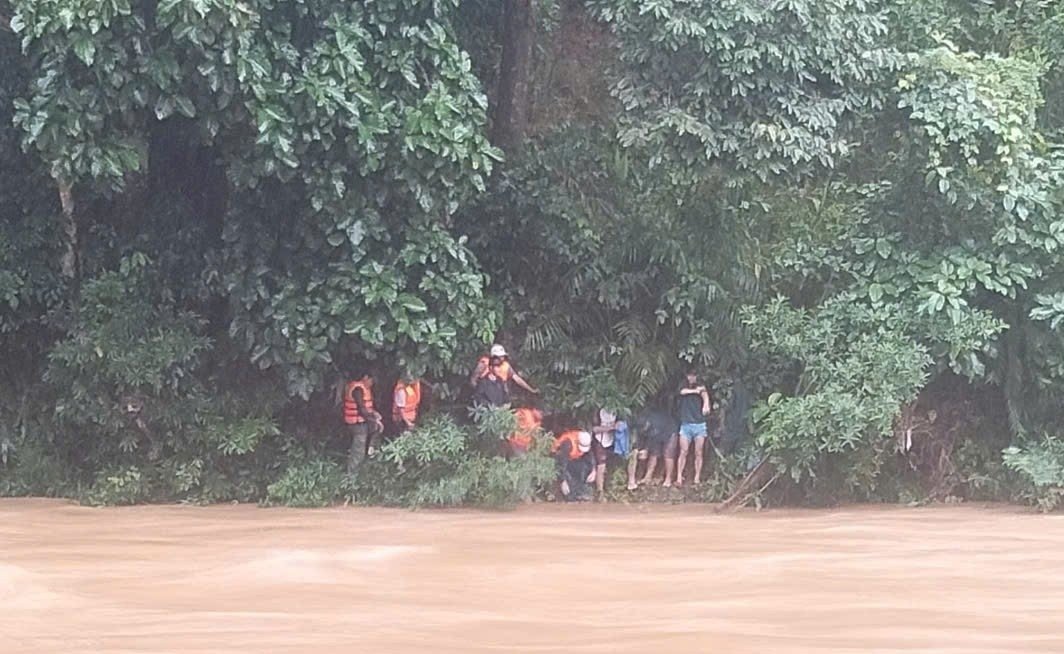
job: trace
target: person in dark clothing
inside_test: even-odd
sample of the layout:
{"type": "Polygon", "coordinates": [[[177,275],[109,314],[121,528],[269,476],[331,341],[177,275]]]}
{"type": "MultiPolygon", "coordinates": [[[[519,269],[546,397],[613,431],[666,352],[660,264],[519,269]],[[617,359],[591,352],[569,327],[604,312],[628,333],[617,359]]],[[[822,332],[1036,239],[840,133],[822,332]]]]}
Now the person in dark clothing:
{"type": "Polygon", "coordinates": [[[591,453],[592,436],[589,432],[578,430],[567,430],[556,438],[551,450],[555,460],[559,478],[561,495],[567,502],[586,498],[588,494],[588,484],[592,481],[590,478],[594,471],[594,465],[591,453]]]}
{"type": "MultiPolygon", "coordinates": [[[[677,397],[677,409],[680,423],[679,436],[679,453],[676,466],[676,486],[682,486],[684,482],[683,478],[689,450],[694,448],[695,460],[694,481],[696,485],[700,483],[707,429],[706,420],[711,412],[709,393],[705,386],[700,383],[696,371],[692,369],[687,372],[684,385],[679,389],[677,397]]],[[[667,479],[665,485],[670,485],[667,479]]]]}
{"type": "Polygon", "coordinates": [[[349,381],[343,387],[342,401],[344,422],[351,437],[351,445],[348,458],[348,474],[355,474],[368,454],[372,453],[372,438],[383,431],[383,423],[380,413],[374,408],[373,389],[373,377],[367,374],[360,378],[349,381]]]}
{"type": "Polygon", "coordinates": [[[510,384],[495,374],[490,372],[477,380],[477,384],[472,393],[472,406],[505,406],[510,404],[510,384]]]}
{"type": "Polygon", "coordinates": [[[665,459],[666,481],[672,478],[675,459],[669,456],[674,453],[678,429],[677,421],[666,412],[652,409],[639,414],[634,422],[637,446],[632,448],[633,455],[629,460],[629,490],[634,490],[639,485],[652,483],[659,459],[665,459]],[[641,480],[636,481],[637,466],[640,460],[646,460],[646,470],[641,480]]]}

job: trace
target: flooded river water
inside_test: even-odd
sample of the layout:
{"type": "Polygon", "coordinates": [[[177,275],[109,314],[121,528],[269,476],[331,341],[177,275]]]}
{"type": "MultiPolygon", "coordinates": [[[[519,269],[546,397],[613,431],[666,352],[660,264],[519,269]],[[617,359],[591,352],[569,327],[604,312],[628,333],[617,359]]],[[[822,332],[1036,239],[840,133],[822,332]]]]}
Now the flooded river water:
{"type": "Polygon", "coordinates": [[[260,509],[252,506],[87,508],[46,500],[0,500],[0,650],[6,654],[51,652],[446,653],[491,652],[612,653],[947,652],[951,653],[1064,652],[1064,516],[1043,516],[1005,507],[856,508],[828,511],[778,511],[718,516],[701,506],[659,507],[533,505],[513,512],[424,511],[342,508],[319,510],[260,509]]]}

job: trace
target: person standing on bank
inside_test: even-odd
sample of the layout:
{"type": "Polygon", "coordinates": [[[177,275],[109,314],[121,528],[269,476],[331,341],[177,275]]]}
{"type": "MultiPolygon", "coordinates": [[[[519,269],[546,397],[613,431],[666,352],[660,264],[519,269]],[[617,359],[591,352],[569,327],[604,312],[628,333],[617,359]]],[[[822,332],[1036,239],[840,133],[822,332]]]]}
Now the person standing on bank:
{"type": "Polygon", "coordinates": [[[470,379],[471,384],[475,389],[479,380],[493,373],[508,384],[511,381],[519,387],[532,394],[538,394],[539,391],[526,382],[512,367],[506,350],[501,344],[494,344],[491,348],[488,356],[480,357],[470,379]]]}
{"type": "Polygon", "coordinates": [[[699,382],[697,372],[690,368],[686,373],[684,385],[678,390],[677,407],[680,425],[679,452],[676,467],[676,486],[682,487],[689,449],[694,448],[694,485],[700,484],[707,430],[706,420],[711,411],[709,393],[705,386],[699,382]]]}
{"type": "Polygon", "coordinates": [[[508,354],[503,346],[497,344],[492,346],[488,357],[481,357],[471,376],[470,381],[474,388],[474,405],[497,407],[509,405],[511,399],[510,382],[533,394],[539,394],[538,390],[529,385],[513,368],[509,360],[508,354]]]}
{"type": "Polygon", "coordinates": [[[348,474],[355,474],[372,446],[372,437],[384,431],[381,414],[374,409],[373,389],[373,375],[367,374],[361,378],[351,381],[345,385],[343,395],[343,417],[352,441],[348,459],[348,474]]]}
{"type": "Polygon", "coordinates": [[[392,416],[396,431],[401,433],[414,428],[418,418],[421,399],[421,380],[406,372],[397,381],[393,393],[393,405],[392,416]]]}

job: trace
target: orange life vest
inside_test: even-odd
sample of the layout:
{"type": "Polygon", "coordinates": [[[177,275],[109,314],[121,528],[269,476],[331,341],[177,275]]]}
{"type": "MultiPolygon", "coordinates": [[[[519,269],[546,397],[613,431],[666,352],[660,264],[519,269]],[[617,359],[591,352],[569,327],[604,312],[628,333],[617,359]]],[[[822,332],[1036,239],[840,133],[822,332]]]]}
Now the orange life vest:
{"type": "Polygon", "coordinates": [[[555,439],[554,443],[551,449],[552,453],[557,453],[566,442],[571,442],[571,448],[568,456],[570,460],[575,460],[580,458],[586,453],[579,451],[579,430],[570,430],[563,433],[555,439]]]}
{"type": "Polygon", "coordinates": [[[542,424],[542,414],[539,410],[531,408],[518,408],[515,412],[517,426],[517,430],[508,439],[511,444],[516,450],[523,451],[527,451],[531,445],[533,440],[533,436],[536,431],[542,424]]]}
{"type": "MultiPolygon", "coordinates": [[[[504,381],[509,382],[513,375],[513,370],[508,361],[505,360],[500,363],[495,372],[498,377],[504,381]]],[[[480,376],[486,378],[491,371],[490,360],[489,356],[483,356],[478,359],[477,367],[484,369],[480,376]]]]}
{"type": "Polygon", "coordinates": [[[344,422],[347,424],[360,424],[366,422],[366,417],[361,415],[354,397],[354,393],[356,389],[362,389],[363,404],[366,410],[371,412],[374,411],[374,405],[372,391],[372,386],[363,380],[357,380],[348,383],[345,388],[343,399],[344,422]]]}
{"type": "Polygon", "coordinates": [[[421,384],[420,380],[416,380],[410,384],[404,384],[401,379],[396,384],[393,395],[393,418],[396,423],[403,422],[412,424],[416,421],[421,398],[421,384]],[[401,393],[405,396],[404,406],[400,407],[397,403],[394,403],[394,398],[399,396],[401,393]]]}

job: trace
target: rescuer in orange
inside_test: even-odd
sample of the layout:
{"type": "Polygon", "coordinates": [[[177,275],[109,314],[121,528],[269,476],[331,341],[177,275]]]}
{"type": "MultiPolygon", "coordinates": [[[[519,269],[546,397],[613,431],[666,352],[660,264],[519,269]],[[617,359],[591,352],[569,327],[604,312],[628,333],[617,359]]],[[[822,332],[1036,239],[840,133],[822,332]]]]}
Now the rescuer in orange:
{"type": "Polygon", "coordinates": [[[492,406],[503,406],[510,403],[510,381],[531,394],[539,394],[538,390],[529,385],[513,368],[505,348],[497,344],[492,346],[489,355],[480,358],[470,378],[470,382],[474,389],[474,404],[492,406]]]}
{"type": "Polygon", "coordinates": [[[400,433],[414,427],[418,418],[422,395],[421,388],[421,381],[408,373],[406,373],[397,380],[393,393],[393,408],[392,415],[395,426],[400,433]]]}
{"type": "Polygon", "coordinates": [[[373,435],[383,432],[383,423],[380,413],[375,410],[373,395],[373,376],[367,373],[362,378],[350,381],[345,386],[343,392],[343,416],[346,427],[352,438],[348,461],[348,472],[353,475],[363,462],[372,444],[373,435]]]}
{"type": "Polygon", "coordinates": [[[526,454],[532,445],[536,432],[542,427],[542,413],[536,408],[519,408],[514,411],[517,425],[517,430],[510,436],[508,440],[512,454],[519,456],[526,454]]]}
{"type": "Polygon", "coordinates": [[[587,484],[593,482],[594,468],[590,453],[592,445],[592,436],[589,432],[574,429],[565,431],[555,439],[551,449],[555,459],[559,475],[561,496],[567,501],[587,499],[587,484]]]}

